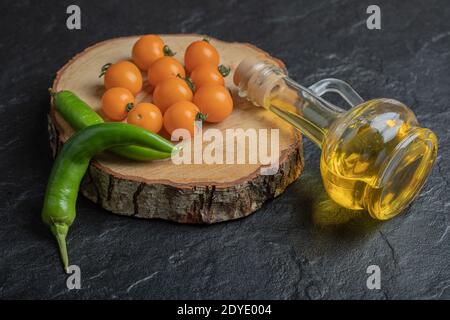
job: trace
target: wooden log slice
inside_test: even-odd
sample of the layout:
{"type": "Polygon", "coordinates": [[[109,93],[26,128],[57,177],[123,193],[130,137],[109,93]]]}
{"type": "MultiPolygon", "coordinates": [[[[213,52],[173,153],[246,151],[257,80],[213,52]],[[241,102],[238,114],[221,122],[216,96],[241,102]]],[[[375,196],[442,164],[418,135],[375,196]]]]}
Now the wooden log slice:
{"type": "MultiPolygon", "coordinates": [[[[212,223],[244,217],[257,210],[268,200],[280,195],[286,187],[300,176],[303,166],[303,159],[301,137],[298,132],[268,111],[254,106],[244,99],[239,97],[232,80],[234,70],[243,58],[250,55],[264,55],[271,59],[267,54],[252,45],[240,43],[232,43],[211,39],[211,43],[218,49],[221,57],[221,63],[231,67],[231,73],[226,79],[226,86],[231,90],[234,102],[234,111],[224,122],[215,125],[205,124],[203,129],[214,127],[223,131],[228,128],[248,128],[263,129],[279,128],[279,167],[274,175],[261,175],[262,163],[250,164],[192,164],[174,165],[171,159],[148,162],[139,162],[123,159],[108,153],[104,153],[95,157],[92,161],[81,187],[82,194],[106,209],[117,214],[142,218],[160,218],[183,223],[212,223]]],[[[94,45],[77,55],[59,70],[53,84],[53,91],[71,90],[96,110],[100,109],[101,97],[104,91],[103,80],[98,77],[101,67],[106,63],[130,59],[132,46],[139,37],[133,36],[108,40],[94,45]]],[[[73,130],[51,106],[49,114],[49,129],[52,149],[55,155],[63,143],[73,134],[73,130]]],[[[192,42],[203,37],[199,35],[162,35],[163,39],[176,54],[175,58],[183,62],[185,48],[192,42]]],[[[151,97],[144,85],[144,90],[136,97],[137,101],[151,101],[151,97]]],[[[281,61],[273,59],[280,65],[284,67],[281,61]]]]}

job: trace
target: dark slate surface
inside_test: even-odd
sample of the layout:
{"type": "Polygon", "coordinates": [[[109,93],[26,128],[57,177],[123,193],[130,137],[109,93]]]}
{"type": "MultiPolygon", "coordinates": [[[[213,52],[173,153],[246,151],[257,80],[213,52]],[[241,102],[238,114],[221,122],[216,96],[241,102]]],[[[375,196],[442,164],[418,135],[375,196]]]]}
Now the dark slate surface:
{"type": "Polygon", "coordinates": [[[382,7],[382,31],[368,31],[365,25],[367,1],[271,1],[262,0],[195,3],[191,1],[134,1],[130,4],[120,1],[3,1],[0,5],[0,58],[2,65],[0,76],[0,173],[0,298],[259,298],[293,299],[350,298],[384,299],[399,298],[450,298],[449,150],[450,96],[450,7],[447,1],[376,2],[382,7]],[[47,91],[56,71],[70,58],[84,48],[99,41],[118,36],[145,33],[200,33],[226,40],[250,42],[284,60],[293,78],[305,84],[330,76],[348,80],[365,98],[393,97],[410,105],[423,125],[434,129],[439,137],[441,146],[437,165],[419,198],[403,215],[384,223],[373,221],[365,214],[339,209],[326,198],[319,174],[319,151],[308,141],[305,146],[306,168],[300,180],[293,184],[286,193],[246,219],[212,226],[190,226],[158,221],[148,221],[114,216],[81,197],[78,203],[78,216],[68,239],[71,258],[82,269],[82,289],[68,292],[53,239],[39,219],[46,180],[52,164],[46,128],[46,114],[49,106],[47,91]],[[69,3],[80,4],[82,11],[82,31],[70,31],[65,28],[66,8],[69,3]],[[382,272],[382,289],[371,291],[366,288],[366,268],[373,263],[379,265],[382,272]]]}

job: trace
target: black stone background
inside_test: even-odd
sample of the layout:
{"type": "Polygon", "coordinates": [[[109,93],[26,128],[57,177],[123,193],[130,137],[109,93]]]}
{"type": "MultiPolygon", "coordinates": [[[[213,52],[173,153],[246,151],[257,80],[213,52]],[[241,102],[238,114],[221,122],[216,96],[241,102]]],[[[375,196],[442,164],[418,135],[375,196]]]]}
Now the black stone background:
{"type": "Polygon", "coordinates": [[[373,1],[275,1],[271,0],[231,1],[10,1],[2,0],[0,4],[0,155],[0,298],[214,298],[337,299],[450,298],[449,150],[450,96],[450,8],[448,1],[375,1],[382,9],[382,30],[371,31],[366,28],[366,8],[373,1]],[[325,77],[337,77],[350,82],[364,98],[389,97],[403,101],[415,111],[421,124],[434,130],[440,138],[439,157],[431,177],[420,196],[404,214],[388,222],[376,222],[363,213],[340,209],[327,200],[319,172],[319,149],[305,140],[306,166],[303,175],[282,195],[248,218],[209,226],[196,226],[126,218],[112,215],[82,197],[78,200],[78,215],[68,238],[71,262],[80,266],[82,273],[82,290],[68,291],[53,237],[39,219],[46,181],[52,164],[46,125],[49,102],[47,91],[58,69],[77,53],[96,42],[114,37],[146,33],[200,33],[230,41],[250,42],[284,61],[293,78],[306,85],[325,77]],[[78,4],[82,11],[82,31],[70,31],[65,27],[67,5],[78,4]],[[380,265],[382,290],[368,290],[366,268],[372,264],[380,265]]]}

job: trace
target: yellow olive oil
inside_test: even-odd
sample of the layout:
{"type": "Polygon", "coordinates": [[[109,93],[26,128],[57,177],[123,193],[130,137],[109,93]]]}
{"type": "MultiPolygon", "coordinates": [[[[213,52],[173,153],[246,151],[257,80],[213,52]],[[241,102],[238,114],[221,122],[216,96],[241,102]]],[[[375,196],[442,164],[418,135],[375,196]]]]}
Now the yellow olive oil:
{"type": "MultiPolygon", "coordinates": [[[[332,199],[343,207],[356,210],[368,208],[371,215],[378,219],[387,219],[397,214],[409,204],[418,193],[430,171],[436,152],[435,146],[436,142],[434,135],[430,135],[429,131],[415,130],[410,121],[406,121],[400,117],[395,117],[393,113],[384,116],[372,117],[370,122],[367,118],[362,118],[348,126],[341,137],[334,137],[326,136],[336,134],[333,130],[318,127],[296,112],[300,109],[275,97],[271,100],[269,109],[296,127],[303,131],[307,128],[306,135],[325,149],[320,160],[320,167],[323,181],[325,188],[332,199]],[[334,145],[330,147],[325,144],[331,141],[334,145]],[[388,157],[397,154],[393,160],[388,157]]],[[[386,106],[386,102],[379,101],[375,104],[377,109],[381,110],[386,106]]]]}

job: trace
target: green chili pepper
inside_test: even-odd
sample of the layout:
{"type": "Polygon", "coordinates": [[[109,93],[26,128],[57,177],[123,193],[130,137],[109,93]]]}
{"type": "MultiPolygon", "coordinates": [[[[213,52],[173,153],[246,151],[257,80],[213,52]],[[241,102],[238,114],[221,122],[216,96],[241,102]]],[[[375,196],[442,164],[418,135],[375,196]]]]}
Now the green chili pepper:
{"type": "Polygon", "coordinates": [[[149,148],[162,153],[171,154],[174,147],[171,143],[158,135],[141,128],[123,123],[99,123],[81,130],[73,135],[65,144],[55,160],[48,182],[42,213],[42,219],[50,228],[58,243],[61,256],[66,273],[69,264],[65,239],[69,228],[75,218],[76,212],[76,201],[80,184],[89,164],[91,158],[96,154],[109,148],[131,144],[149,148]]]}
{"type": "MultiPolygon", "coordinates": [[[[58,92],[53,92],[50,88],[50,94],[52,95],[56,110],[60,113],[64,120],[68,122],[75,131],[80,130],[92,125],[100,123],[104,123],[104,121],[91,107],[72,92],[66,90],[58,92]]],[[[171,154],[148,148],[132,145],[113,148],[110,151],[116,154],[129,159],[143,161],[170,158],[171,154]]]]}

